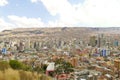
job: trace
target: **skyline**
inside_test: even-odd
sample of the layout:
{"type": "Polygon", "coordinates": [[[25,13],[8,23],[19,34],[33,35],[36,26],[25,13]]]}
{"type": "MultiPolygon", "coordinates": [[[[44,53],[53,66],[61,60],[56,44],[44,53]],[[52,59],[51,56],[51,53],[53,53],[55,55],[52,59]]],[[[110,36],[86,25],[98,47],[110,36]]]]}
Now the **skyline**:
{"type": "Polygon", "coordinates": [[[0,0],[0,31],[7,29],[20,28],[24,28],[39,27],[37,28],[44,27],[120,27],[120,10],[119,12],[120,6],[120,1],[118,0],[0,0]]]}

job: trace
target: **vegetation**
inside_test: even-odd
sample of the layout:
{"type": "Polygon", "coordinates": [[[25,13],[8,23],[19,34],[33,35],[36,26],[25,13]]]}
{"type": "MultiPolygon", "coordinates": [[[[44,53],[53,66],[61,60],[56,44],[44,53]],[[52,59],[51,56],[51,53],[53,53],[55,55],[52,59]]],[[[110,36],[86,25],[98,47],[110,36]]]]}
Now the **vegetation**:
{"type": "MultiPolygon", "coordinates": [[[[10,66],[8,62],[4,61],[0,61],[0,70],[2,71],[6,71],[4,70],[10,68],[10,66]]],[[[1,80],[1,79],[0,78],[0,80],[1,80]]]]}
{"type": "Polygon", "coordinates": [[[9,62],[10,66],[14,69],[22,69],[23,65],[23,64],[16,60],[10,60],[9,62]]]}
{"type": "MultiPolygon", "coordinates": [[[[46,64],[42,64],[41,66],[36,66],[32,68],[31,66],[26,65],[23,63],[16,60],[10,60],[9,62],[5,61],[0,61],[0,80],[51,80],[51,78],[45,75],[42,74],[45,73],[47,66],[46,64]]],[[[65,60],[61,58],[56,60],[55,61],[55,67],[56,65],[55,69],[55,73],[58,74],[64,73],[67,74],[71,72],[73,72],[73,67],[70,63],[65,61],[65,60]]],[[[54,76],[54,73],[50,73],[50,76],[54,76]]]]}
{"type": "Polygon", "coordinates": [[[28,66],[18,61],[14,60],[10,60],[9,62],[5,61],[0,61],[0,80],[53,80],[49,77],[41,74],[38,74],[38,73],[34,71],[34,72],[31,71],[31,67],[28,66]]]}
{"type": "Polygon", "coordinates": [[[51,78],[46,76],[47,75],[41,75],[40,80],[51,80],[51,78]]]}
{"type": "Polygon", "coordinates": [[[72,64],[68,62],[67,63],[64,59],[60,58],[61,59],[57,59],[55,62],[56,68],[55,73],[58,74],[64,73],[67,74],[74,71],[73,68],[72,64]]]}
{"type": "Polygon", "coordinates": [[[42,66],[37,66],[33,68],[33,71],[35,71],[39,73],[45,73],[46,69],[48,65],[44,64],[40,65],[42,66]]]}
{"type": "Polygon", "coordinates": [[[31,71],[32,69],[33,68],[29,66],[24,64],[23,63],[16,60],[11,60],[10,59],[9,64],[11,67],[11,68],[16,69],[20,69],[18,70],[22,69],[20,70],[31,71]]]}
{"type": "Polygon", "coordinates": [[[42,76],[36,73],[33,73],[28,71],[18,70],[14,70],[10,68],[6,69],[5,72],[1,71],[0,72],[0,80],[42,80],[40,79],[41,77],[42,76]]]}

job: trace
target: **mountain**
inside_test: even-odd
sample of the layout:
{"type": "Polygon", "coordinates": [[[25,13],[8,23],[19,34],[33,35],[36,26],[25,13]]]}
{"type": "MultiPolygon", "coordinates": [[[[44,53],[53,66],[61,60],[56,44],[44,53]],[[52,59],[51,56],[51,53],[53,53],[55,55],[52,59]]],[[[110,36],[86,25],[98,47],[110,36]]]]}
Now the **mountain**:
{"type": "Polygon", "coordinates": [[[73,38],[77,38],[86,39],[90,37],[92,35],[103,34],[107,34],[105,35],[110,34],[108,35],[113,34],[120,34],[120,29],[119,27],[115,27],[114,29],[114,27],[110,28],[97,28],[81,27],[61,27],[63,28],[59,27],[55,27],[57,28],[18,28],[11,30],[5,30],[1,32],[0,33],[0,38],[7,38],[11,37],[9,38],[13,37],[12,38],[16,37],[20,38],[29,37],[33,38],[31,37],[38,37],[42,38],[46,37],[50,38],[65,39],[69,40],[69,39],[73,38]]]}

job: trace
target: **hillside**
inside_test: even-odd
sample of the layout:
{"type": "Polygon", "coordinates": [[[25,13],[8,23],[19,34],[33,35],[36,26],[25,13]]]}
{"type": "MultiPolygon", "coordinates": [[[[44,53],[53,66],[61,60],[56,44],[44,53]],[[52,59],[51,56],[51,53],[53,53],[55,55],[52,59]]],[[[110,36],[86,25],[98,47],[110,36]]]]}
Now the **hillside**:
{"type": "Polygon", "coordinates": [[[42,38],[46,37],[50,38],[63,39],[68,40],[72,38],[76,38],[87,39],[89,36],[103,33],[104,34],[120,34],[119,31],[120,33],[120,28],[88,28],[80,27],[82,28],[74,27],[70,28],[66,27],[60,28],[55,27],[57,28],[18,28],[11,30],[5,30],[1,32],[0,33],[0,38],[7,37],[7,38],[12,37],[12,38],[17,37],[21,38],[24,37],[22,38],[27,37],[37,37],[42,38]]]}

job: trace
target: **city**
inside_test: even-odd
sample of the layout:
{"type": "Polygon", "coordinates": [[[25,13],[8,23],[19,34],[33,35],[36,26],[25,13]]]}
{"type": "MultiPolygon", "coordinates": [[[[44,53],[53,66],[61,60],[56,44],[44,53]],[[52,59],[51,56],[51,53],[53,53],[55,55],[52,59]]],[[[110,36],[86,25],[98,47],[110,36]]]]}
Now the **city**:
{"type": "Polygon", "coordinates": [[[0,0],[0,80],[120,80],[120,0],[0,0]]]}
{"type": "Polygon", "coordinates": [[[30,68],[34,71],[38,72],[40,74],[44,74],[51,77],[51,80],[62,80],[119,80],[120,78],[120,70],[119,72],[120,59],[119,54],[120,56],[120,49],[119,45],[120,37],[118,33],[115,31],[119,31],[119,28],[114,30],[111,28],[70,28],[64,27],[66,28],[48,28],[28,29],[21,28],[23,29],[21,29],[5,30],[0,33],[1,37],[0,38],[0,50],[1,48],[0,55],[0,60],[3,61],[7,61],[16,60],[23,63],[24,64],[30,66],[30,68]],[[111,33],[111,31],[109,30],[111,30],[117,33],[111,33]],[[100,32],[104,30],[104,33],[100,32]],[[84,33],[82,34],[78,34],[82,32],[84,33]],[[88,35],[85,38],[84,35],[88,35]],[[43,71],[41,69],[44,67],[43,71]],[[89,32],[85,32],[89,30],[89,32]],[[91,33],[92,30],[92,35],[91,33]],[[70,35],[72,36],[67,36],[70,35]]]}

